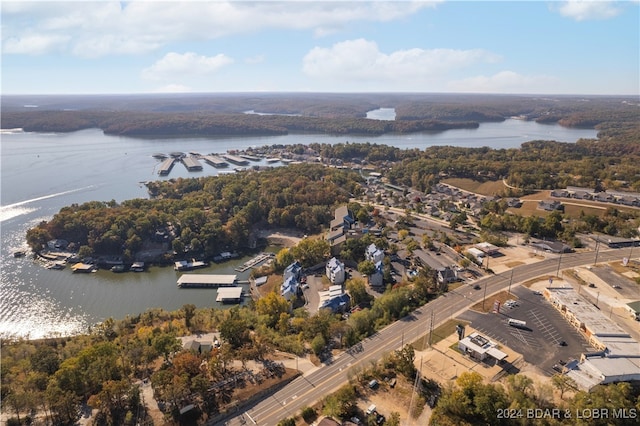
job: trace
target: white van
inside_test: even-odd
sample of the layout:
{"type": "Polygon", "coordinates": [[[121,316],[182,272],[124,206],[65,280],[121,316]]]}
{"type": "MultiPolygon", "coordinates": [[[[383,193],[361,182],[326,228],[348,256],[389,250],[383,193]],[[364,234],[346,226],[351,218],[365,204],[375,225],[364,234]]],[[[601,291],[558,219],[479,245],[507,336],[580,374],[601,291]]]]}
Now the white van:
{"type": "Polygon", "coordinates": [[[375,404],[371,404],[368,408],[366,412],[366,415],[368,415],[372,414],[376,412],[376,408],[375,404]]]}

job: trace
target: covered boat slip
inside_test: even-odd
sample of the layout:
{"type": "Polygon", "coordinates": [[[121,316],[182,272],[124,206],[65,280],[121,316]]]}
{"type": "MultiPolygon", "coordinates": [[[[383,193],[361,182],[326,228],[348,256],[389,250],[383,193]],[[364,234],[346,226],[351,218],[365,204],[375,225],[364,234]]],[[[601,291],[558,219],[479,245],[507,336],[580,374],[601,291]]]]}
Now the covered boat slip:
{"type": "Polygon", "coordinates": [[[218,288],[217,293],[216,302],[221,303],[240,303],[242,297],[243,289],[240,287],[226,287],[224,288],[218,288]]]}
{"type": "Polygon", "coordinates": [[[208,288],[229,287],[233,287],[237,285],[237,275],[227,275],[205,274],[184,274],[179,277],[177,284],[179,288],[187,288],[191,287],[196,288],[201,288],[203,287],[208,288]]]}

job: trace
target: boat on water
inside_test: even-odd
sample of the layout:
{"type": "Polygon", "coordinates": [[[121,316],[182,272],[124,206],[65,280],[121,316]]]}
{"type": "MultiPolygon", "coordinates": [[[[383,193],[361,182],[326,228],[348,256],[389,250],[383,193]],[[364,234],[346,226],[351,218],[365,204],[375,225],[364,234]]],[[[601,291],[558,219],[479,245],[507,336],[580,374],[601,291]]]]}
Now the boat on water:
{"type": "Polygon", "coordinates": [[[61,270],[65,268],[66,267],[66,263],[63,261],[51,261],[53,262],[48,262],[46,266],[48,270],[49,269],[56,270],[61,270]]]}
{"type": "Polygon", "coordinates": [[[154,158],[162,160],[168,158],[168,156],[166,154],[162,153],[156,153],[151,156],[154,157],[154,158]]]}
{"type": "Polygon", "coordinates": [[[16,251],[12,254],[17,258],[22,257],[26,255],[26,252],[24,251],[18,250],[20,251],[16,251]]]}
{"type": "Polygon", "coordinates": [[[144,262],[138,261],[140,262],[134,262],[131,266],[130,270],[134,272],[143,272],[145,268],[145,266],[144,262]]]}
{"type": "Polygon", "coordinates": [[[121,264],[111,266],[110,271],[118,273],[127,271],[125,265],[121,264]]]}

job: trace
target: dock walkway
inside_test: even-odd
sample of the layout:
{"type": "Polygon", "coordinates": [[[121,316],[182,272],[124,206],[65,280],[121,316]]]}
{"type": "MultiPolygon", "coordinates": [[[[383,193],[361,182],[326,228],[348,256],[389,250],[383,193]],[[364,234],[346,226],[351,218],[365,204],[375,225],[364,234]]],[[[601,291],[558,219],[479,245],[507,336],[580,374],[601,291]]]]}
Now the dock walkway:
{"type": "Polygon", "coordinates": [[[253,267],[265,261],[270,258],[274,257],[276,255],[273,253],[260,253],[259,255],[241,265],[241,266],[235,268],[236,271],[240,272],[244,272],[253,267]]]}

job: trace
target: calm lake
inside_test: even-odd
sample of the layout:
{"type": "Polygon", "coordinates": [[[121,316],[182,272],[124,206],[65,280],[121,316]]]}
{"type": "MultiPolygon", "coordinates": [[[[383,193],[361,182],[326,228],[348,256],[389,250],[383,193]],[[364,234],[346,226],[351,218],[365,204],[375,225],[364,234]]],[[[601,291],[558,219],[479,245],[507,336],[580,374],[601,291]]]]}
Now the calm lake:
{"type": "MultiPolygon", "coordinates": [[[[89,130],[65,134],[2,132],[0,147],[1,161],[0,224],[1,228],[0,337],[17,336],[35,338],[84,332],[91,325],[110,317],[118,319],[156,307],[173,310],[191,302],[199,307],[215,306],[216,291],[204,289],[177,289],[176,282],[179,275],[171,268],[151,268],[148,272],[117,274],[104,270],[91,274],[73,274],[69,268],[62,270],[48,270],[30,257],[14,258],[13,251],[27,248],[24,240],[26,231],[41,221],[50,219],[63,206],[94,200],[104,201],[148,197],[142,182],[150,180],[215,175],[219,170],[203,163],[203,172],[189,172],[180,164],[176,164],[169,176],[160,178],[157,174],[158,161],[151,156],[155,153],[168,153],[173,151],[209,153],[224,153],[228,150],[277,144],[367,142],[406,148],[425,148],[435,145],[504,148],[518,147],[524,142],[532,140],[550,140],[574,142],[581,138],[596,138],[596,130],[573,129],[518,120],[508,120],[501,123],[482,123],[479,128],[407,135],[385,135],[377,137],[310,135],[291,135],[270,137],[146,139],[106,136],[99,130],[89,130]]],[[[203,273],[236,273],[232,269],[248,259],[239,259],[197,271],[203,273]]],[[[396,111],[381,111],[370,118],[389,117],[396,111]]],[[[247,272],[237,277],[245,280],[247,272]]]]}

